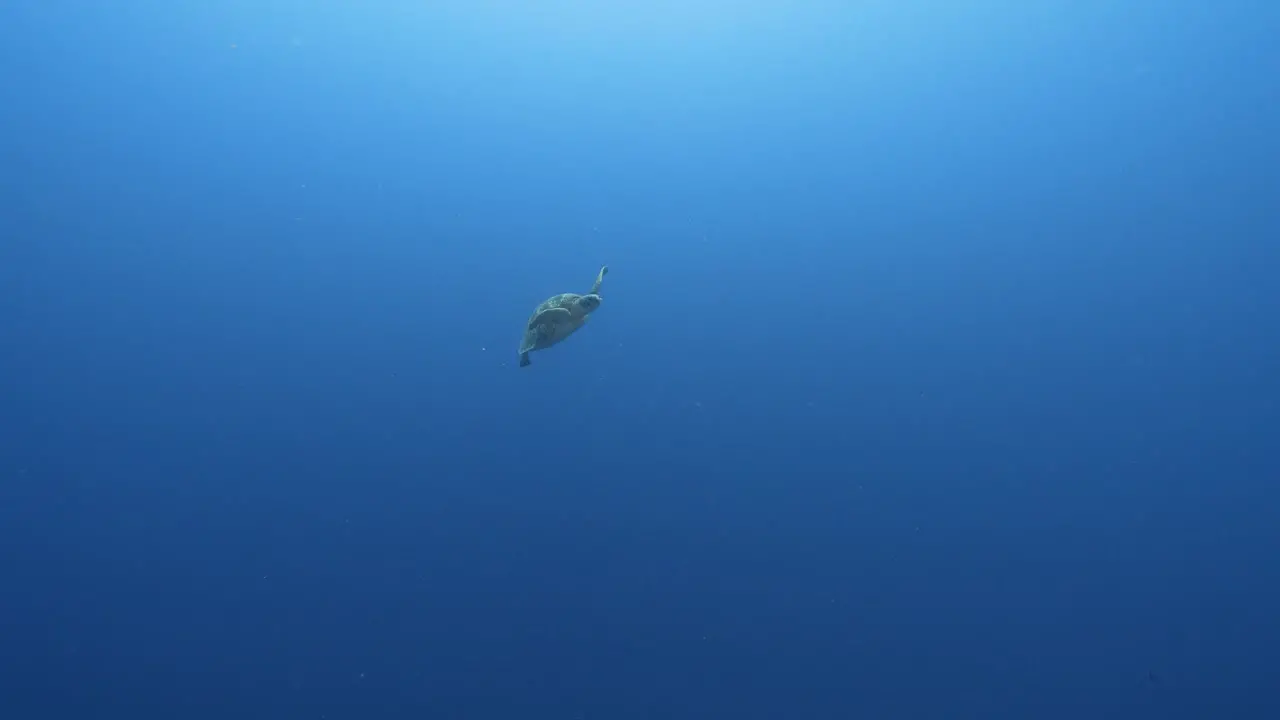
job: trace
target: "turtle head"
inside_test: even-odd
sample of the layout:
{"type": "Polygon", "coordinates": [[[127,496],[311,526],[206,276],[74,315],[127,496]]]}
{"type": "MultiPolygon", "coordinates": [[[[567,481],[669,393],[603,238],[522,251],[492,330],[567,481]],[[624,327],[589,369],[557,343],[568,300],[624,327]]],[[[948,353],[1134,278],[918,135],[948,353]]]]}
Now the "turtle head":
{"type": "Polygon", "coordinates": [[[587,294],[582,296],[578,299],[577,304],[584,314],[590,314],[600,306],[601,302],[601,297],[597,294],[587,294]]]}

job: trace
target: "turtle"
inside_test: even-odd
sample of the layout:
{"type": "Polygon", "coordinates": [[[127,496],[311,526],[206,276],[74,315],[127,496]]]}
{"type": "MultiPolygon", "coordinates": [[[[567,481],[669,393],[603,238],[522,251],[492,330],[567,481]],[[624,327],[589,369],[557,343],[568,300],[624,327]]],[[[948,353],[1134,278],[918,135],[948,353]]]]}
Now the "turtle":
{"type": "Polygon", "coordinates": [[[531,365],[529,357],[531,352],[546,349],[562,341],[585,324],[590,314],[601,305],[600,287],[608,269],[607,265],[602,267],[589,291],[585,294],[563,293],[551,297],[537,306],[527,323],[519,350],[519,367],[531,365]]]}

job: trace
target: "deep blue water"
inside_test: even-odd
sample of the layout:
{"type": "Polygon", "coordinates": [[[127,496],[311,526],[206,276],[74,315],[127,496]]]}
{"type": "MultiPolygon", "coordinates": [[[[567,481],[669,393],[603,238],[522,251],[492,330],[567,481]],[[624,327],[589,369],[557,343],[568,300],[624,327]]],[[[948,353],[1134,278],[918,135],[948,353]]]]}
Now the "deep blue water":
{"type": "Polygon", "coordinates": [[[1280,4],[1237,0],[648,2],[10,0],[0,11],[0,719],[84,718],[734,720],[1280,718],[1280,65],[1280,4]],[[605,262],[604,304],[582,331],[518,369],[515,354],[529,312],[550,294],[584,291],[605,262]]]}

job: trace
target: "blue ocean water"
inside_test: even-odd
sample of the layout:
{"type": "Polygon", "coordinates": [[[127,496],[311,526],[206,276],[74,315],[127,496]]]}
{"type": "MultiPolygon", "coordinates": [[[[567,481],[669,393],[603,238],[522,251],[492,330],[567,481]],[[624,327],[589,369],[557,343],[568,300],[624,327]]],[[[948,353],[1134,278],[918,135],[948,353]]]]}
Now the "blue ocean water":
{"type": "Polygon", "coordinates": [[[420,2],[9,0],[0,17],[0,718],[436,719],[1280,718],[1280,321],[1280,4],[1256,2],[927,0],[420,2]],[[583,330],[517,368],[517,350],[529,313],[550,294],[584,291],[607,262],[602,305],[583,330]]]}

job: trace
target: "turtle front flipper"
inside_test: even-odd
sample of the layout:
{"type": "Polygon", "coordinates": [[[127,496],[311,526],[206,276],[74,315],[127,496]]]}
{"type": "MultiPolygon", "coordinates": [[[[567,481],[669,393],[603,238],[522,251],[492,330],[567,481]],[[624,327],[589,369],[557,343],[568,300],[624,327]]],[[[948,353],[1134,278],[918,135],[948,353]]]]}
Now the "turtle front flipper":
{"type": "Polygon", "coordinates": [[[535,328],[539,326],[553,326],[558,323],[566,322],[571,319],[572,315],[571,311],[563,307],[553,307],[544,310],[537,314],[529,323],[529,328],[535,328]]]}
{"type": "Polygon", "coordinates": [[[530,355],[528,351],[520,352],[519,359],[519,367],[525,367],[531,365],[530,355]]]}
{"type": "Polygon", "coordinates": [[[604,265],[600,270],[588,294],[598,294],[603,280],[608,271],[608,266],[604,265]]]}

